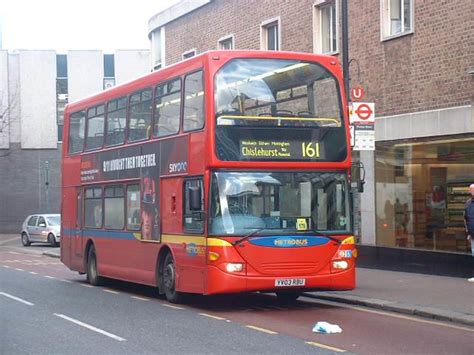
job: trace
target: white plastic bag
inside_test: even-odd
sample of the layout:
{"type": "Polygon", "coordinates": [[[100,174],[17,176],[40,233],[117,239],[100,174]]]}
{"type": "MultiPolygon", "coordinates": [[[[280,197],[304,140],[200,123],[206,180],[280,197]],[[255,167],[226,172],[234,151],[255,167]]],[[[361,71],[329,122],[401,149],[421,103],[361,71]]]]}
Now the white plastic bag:
{"type": "Polygon", "coordinates": [[[320,321],[315,324],[312,331],[316,333],[322,333],[326,334],[337,333],[341,333],[342,329],[337,325],[328,323],[329,322],[320,321]]]}

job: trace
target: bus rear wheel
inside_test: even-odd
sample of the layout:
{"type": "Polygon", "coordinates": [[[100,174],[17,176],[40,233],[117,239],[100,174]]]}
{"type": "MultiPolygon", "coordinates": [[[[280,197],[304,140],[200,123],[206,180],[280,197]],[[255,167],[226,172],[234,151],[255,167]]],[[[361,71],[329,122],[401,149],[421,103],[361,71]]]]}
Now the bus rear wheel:
{"type": "Polygon", "coordinates": [[[165,258],[163,269],[163,286],[165,295],[167,300],[172,303],[181,303],[183,299],[183,296],[181,292],[176,291],[176,269],[172,255],[168,253],[165,258]]]}
{"type": "Polygon", "coordinates": [[[87,280],[91,285],[96,286],[100,285],[101,283],[101,278],[98,274],[97,267],[97,259],[95,249],[96,248],[92,245],[89,249],[88,253],[87,266],[87,280]]]}

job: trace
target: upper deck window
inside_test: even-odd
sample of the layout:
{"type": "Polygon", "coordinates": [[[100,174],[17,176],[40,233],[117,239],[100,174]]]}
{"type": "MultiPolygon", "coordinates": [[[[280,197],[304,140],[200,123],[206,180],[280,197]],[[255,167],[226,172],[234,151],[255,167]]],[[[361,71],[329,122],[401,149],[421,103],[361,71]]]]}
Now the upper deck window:
{"type": "Polygon", "coordinates": [[[107,106],[107,128],[106,141],[105,145],[108,146],[124,143],[125,136],[126,118],[126,112],[127,98],[123,97],[116,100],[109,102],[107,106]]]}
{"type": "Polygon", "coordinates": [[[217,125],[288,126],[322,126],[341,127],[341,111],[336,80],[324,67],[316,64],[290,60],[260,59],[236,59],[225,65],[216,76],[215,96],[217,125]]]}
{"type": "Polygon", "coordinates": [[[150,133],[152,108],[152,89],[148,89],[139,92],[133,93],[130,98],[129,130],[128,131],[128,141],[131,142],[146,139],[150,137],[150,133]]]}
{"type": "Polygon", "coordinates": [[[181,79],[176,79],[160,85],[156,88],[155,97],[154,132],[154,136],[161,137],[177,133],[179,131],[181,100],[181,79]]]}
{"type": "Polygon", "coordinates": [[[215,83],[216,154],[219,159],[226,161],[343,161],[347,155],[347,145],[338,83],[336,77],[320,64],[295,60],[273,59],[253,59],[236,59],[229,62],[216,74],[215,83]]]}
{"type": "Polygon", "coordinates": [[[88,110],[87,115],[87,129],[86,150],[94,149],[102,147],[103,143],[104,135],[104,105],[99,105],[88,110]]]}
{"type": "Polygon", "coordinates": [[[81,111],[70,114],[69,131],[69,144],[68,151],[70,154],[82,152],[84,143],[85,125],[85,111],[81,111]]]}
{"type": "Polygon", "coordinates": [[[204,127],[204,97],[203,76],[203,72],[199,71],[186,76],[185,80],[184,95],[184,118],[183,127],[184,131],[188,131],[200,129],[204,127]]]}

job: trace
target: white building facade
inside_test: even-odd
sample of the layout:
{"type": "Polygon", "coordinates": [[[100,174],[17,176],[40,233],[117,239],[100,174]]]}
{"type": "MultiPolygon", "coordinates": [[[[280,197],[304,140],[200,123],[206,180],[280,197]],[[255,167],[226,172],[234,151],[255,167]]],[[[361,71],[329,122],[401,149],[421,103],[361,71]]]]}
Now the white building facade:
{"type": "Polygon", "coordinates": [[[39,212],[60,212],[60,162],[63,118],[62,114],[66,104],[96,93],[109,87],[126,82],[150,72],[150,55],[148,50],[118,50],[113,54],[106,54],[98,50],[76,50],[61,54],[48,50],[21,50],[10,53],[6,50],[0,50],[0,180],[0,233],[18,232],[22,221],[29,214],[39,212]]]}

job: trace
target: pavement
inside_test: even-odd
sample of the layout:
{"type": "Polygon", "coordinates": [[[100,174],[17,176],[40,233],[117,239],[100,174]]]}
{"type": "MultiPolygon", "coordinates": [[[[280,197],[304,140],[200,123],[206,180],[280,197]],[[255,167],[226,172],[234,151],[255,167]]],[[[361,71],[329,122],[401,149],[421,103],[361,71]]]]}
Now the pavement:
{"type": "MultiPolygon", "coordinates": [[[[319,299],[367,307],[389,312],[393,312],[474,326],[474,283],[462,278],[392,271],[362,268],[358,267],[356,275],[356,289],[351,291],[311,292],[305,293],[304,296],[319,299]]],[[[51,248],[52,250],[44,251],[43,255],[60,258],[60,248],[51,248]]]]}

